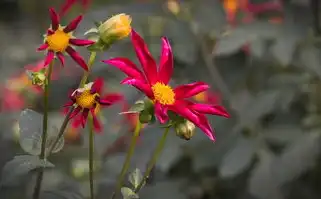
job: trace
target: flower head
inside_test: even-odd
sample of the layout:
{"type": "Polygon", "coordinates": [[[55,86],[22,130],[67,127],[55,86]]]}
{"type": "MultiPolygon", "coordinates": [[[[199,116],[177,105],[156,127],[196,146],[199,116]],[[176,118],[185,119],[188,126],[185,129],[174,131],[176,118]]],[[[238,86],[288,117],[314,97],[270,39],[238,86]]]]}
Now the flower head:
{"type": "Polygon", "coordinates": [[[117,93],[102,95],[103,85],[103,79],[99,78],[93,82],[86,84],[84,88],[79,88],[74,91],[70,96],[71,101],[66,104],[65,107],[74,105],[76,107],[70,117],[71,118],[75,117],[74,120],[74,126],[77,127],[77,123],[82,125],[83,129],[86,123],[89,112],[90,112],[93,118],[93,122],[94,126],[96,132],[100,132],[102,129],[101,125],[97,117],[97,115],[102,107],[107,107],[123,99],[123,97],[117,93]],[[75,116],[81,112],[81,118],[75,116]]]}
{"type": "Polygon", "coordinates": [[[63,53],[67,52],[75,62],[79,64],[83,69],[88,70],[88,67],[86,63],[79,53],[72,48],[71,45],[80,46],[86,46],[94,44],[96,42],[88,40],[79,39],[73,38],[72,31],[75,30],[82,19],[81,15],[76,18],[70,23],[64,27],[60,25],[60,18],[58,14],[51,7],[49,10],[52,24],[50,28],[47,31],[44,42],[38,49],[40,51],[47,50],[48,52],[45,61],[44,66],[48,65],[54,58],[55,54],[60,61],[62,65],[64,65],[65,59],[63,53]]]}
{"type": "Polygon", "coordinates": [[[212,129],[205,115],[206,114],[218,115],[225,117],[229,117],[228,113],[222,106],[196,103],[188,100],[190,98],[202,92],[206,91],[209,87],[208,85],[202,82],[198,82],[182,85],[175,88],[172,88],[169,84],[173,71],[173,54],[169,42],[166,38],[162,38],[162,47],[159,67],[157,67],[156,63],[149,51],[143,39],[132,29],[131,38],[137,56],[142,66],[143,72],[139,70],[135,64],[126,58],[115,58],[103,61],[116,67],[125,73],[128,77],[124,79],[121,83],[131,85],[135,87],[146,94],[146,95],[154,104],[154,110],[156,117],[162,124],[169,120],[168,111],[171,111],[193,123],[203,131],[211,140],[215,140],[212,129]]]}

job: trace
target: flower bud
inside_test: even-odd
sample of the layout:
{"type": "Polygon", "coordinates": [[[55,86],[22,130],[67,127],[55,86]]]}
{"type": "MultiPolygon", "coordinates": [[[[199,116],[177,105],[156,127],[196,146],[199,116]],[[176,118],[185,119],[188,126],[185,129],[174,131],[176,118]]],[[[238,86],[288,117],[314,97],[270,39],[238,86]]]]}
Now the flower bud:
{"type": "Polygon", "coordinates": [[[46,78],[45,70],[42,70],[38,72],[33,72],[27,71],[28,73],[28,75],[31,80],[33,85],[42,86],[45,84],[46,78]]]}
{"type": "Polygon", "coordinates": [[[195,131],[195,125],[191,122],[187,120],[183,121],[185,122],[180,123],[175,126],[176,135],[181,138],[186,140],[190,140],[194,135],[195,131]]]}
{"type": "Polygon", "coordinates": [[[141,113],[140,111],[139,117],[139,121],[143,124],[145,124],[151,122],[153,118],[153,115],[148,111],[142,111],[141,113]]]}
{"type": "Polygon", "coordinates": [[[123,13],[114,16],[109,19],[103,23],[98,27],[98,33],[100,37],[100,38],[104,43],[109,44],[113,43],[114,41],[122,39],[130,34],[131,30],[131,22],[132,20],[130,16],[123,13]]]}

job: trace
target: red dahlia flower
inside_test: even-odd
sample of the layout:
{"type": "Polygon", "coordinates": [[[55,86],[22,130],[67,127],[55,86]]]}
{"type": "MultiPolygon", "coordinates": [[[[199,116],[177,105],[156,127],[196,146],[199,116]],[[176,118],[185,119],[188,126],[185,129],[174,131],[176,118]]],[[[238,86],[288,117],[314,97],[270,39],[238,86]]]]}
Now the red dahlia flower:
{"type": "Polygon", "coordinates": [[[87,71],[88,69],[87,65],[83,58],[81,57],[79,53],[74,50],[70,45],[81,46],[85,46],[90,45],[96,43],[93,41],[73,38],[72,33],[75,30],[82,19],[81,15],[76,18],[70,23],[66,27],[60,26],[60,18],[54,9],[50,8],[49,10],[52,23],[50,28],[47,30],[47,34],[45,37],[45,42],[38,49],[38,51],[48,50],[44,65],[47,65],[54,59],[55,53],[63,66],[65,61],[63,53],[66,51],[72,58],[77,63],[84,69],[87,71]]]}
{"type": "Polygon", "coordinates": [[[70,117],[71,119],[75,116],[80,112],[82,112],[81,118],[77,117],[74,118],[75,120],[73,124],[76,128],[79,121],[84,129],[84,125],[85,126],[89,112],[91,112],[93,119],[94,128],[96,132],[100,132],[102,129],[101,125],[97,117],[97,114],[102,106],[109,106],[123,99],[121,95],[114,93],[101,96],[101,92],[103,88],[103,79],[99,78],[92,83],[86,84],[84,88],[80,88],[75,90],[70,96],[71,101],[64,105],[66,107],[75,105],[76,107],[70,117]]]}
{"type": "Polygon", "coordinates": [[[127,84],[132,85],[147,95],[154,103],[155,114],[157,118],[161,123],[165,123],[169,119],[167,111],[172,111],[190,121],[200,128],[211,140],[215,140],[212,129],[205,115],[206,114],[218,115],[225,117],[229,117],[229,115],[225,109],[221,106],[195,103],[187,99],[207,90],[209,86],[202,82],[197,82],[183,85],[173,88],[168,84],[173,72],[173,54],[169,42],[166,38],[162,38],[162,47],[159,67],[157,68],[155,61],[151,55],[143,39],[132,29],[131,38],[137,56],[142,66],[143,72],[141,72],[133,62],[126,58],[115,58],[103,61],[105,63],[113,65],[125,73],[128,77],[122,81],[122,84],[127,84]]]}

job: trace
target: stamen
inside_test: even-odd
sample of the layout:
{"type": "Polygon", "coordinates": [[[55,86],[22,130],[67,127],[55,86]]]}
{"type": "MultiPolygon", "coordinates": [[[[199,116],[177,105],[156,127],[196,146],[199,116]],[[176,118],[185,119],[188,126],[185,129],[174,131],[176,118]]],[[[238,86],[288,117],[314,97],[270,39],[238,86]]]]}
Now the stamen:
{"type": "Polygon", "coordinates": [[[160,104],[167,105],[171,105],[175,103],[175,94],[172,88],[169,86],[159,82],[157,82],[152,86],[152,90],[154,95],[155,100],[159,102],[160,104]]]}

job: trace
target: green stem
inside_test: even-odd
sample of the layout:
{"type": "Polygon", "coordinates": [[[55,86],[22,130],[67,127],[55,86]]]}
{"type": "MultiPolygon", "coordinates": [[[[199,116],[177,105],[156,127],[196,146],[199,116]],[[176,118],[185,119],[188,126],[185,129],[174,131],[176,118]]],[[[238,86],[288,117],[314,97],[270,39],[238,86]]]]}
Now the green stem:
{"type": "Polygon", "coordinates": [[[88,63],[88,71],[85,71],[84,75],[83,76],[79,86],[80,88],[84,87],[84,86],[86,83],[89,76],[90,71],[93,64],[95,60],[97,53],[93,51],[92,53],[91,51],[90,57],[88,63]]]}
{"type": "Polygon", "coordinates": [[[156,162],[160,155],[165,145],[166,139],[170,129],[170,127],[167,127],[164,132],[162,137],[157,146],[148,164],[147,169],[144,174],[142,181],[139,184],[135,189],[134,192],[137,193],[138,193],[145,183],[149,176],[152,170],[156,163],[156,162]]]}
{"type": "Polygon", "coordinates": [[[131,141],[126,157],[125,161],[122,168],[121,172],[118,178],[116,186],[116,190],[114,191],[112,196],[111,199],[113,199],[115,198],[117,193],[121,190],[125,176],[130,165],[130,160],[134,153],[136,144],[142,127],[142,124],[138,121],[133,135],[131,141]]]}
{"type": "MultiPolygon", "coordinates": [[[[39,157],[41,160],[45,159],[46,145],[47,136],[48,120],[48,108],[49,94],[51,75],[54,63],[54,61],[53,61],[49,64],[48,71],[48,72],[46,80],[44,87],[44,106],[43,125],[42,123],[43,130],[42,134],[41,151],[39,157]]],[[[40,194],[41,184],[42,182],[44,169],[42,168],[41,168],[38,174],[35,187],[34,190],[33,198],[35,199],[39,199],[40,194]]]]}
{"type": "Polygon", "coordinates": [[[91,199],[94,199],[94,189],[93,172],[93,163],[94,157],[93,159],[94,153],[94,135],[93,124],[93,120],[90,116],[89,125],[89,173],[90,187],[90,191],[91,199]]]}

